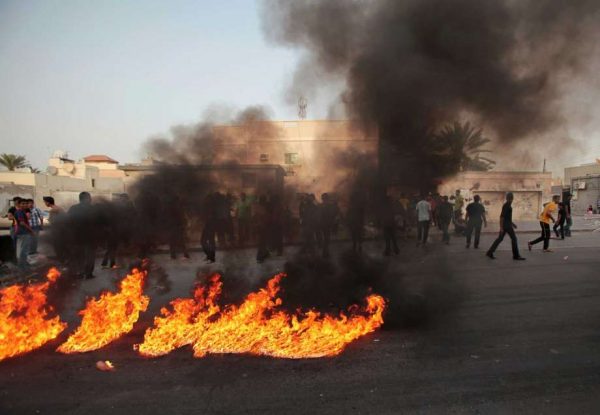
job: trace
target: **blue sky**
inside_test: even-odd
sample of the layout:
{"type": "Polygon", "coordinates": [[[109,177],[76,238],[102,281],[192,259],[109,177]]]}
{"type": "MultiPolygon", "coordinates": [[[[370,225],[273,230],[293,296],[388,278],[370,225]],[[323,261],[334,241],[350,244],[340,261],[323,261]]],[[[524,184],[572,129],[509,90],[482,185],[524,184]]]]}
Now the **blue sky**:
{"type": "MultiPolygon", "coordinates": [[[[200,0],[0,0],[0,151],[26,155],[35,167],[45,168],[48,156],[55,150],[67,150],[74,159],[97,153],[109,155],[123,163],[137,161],[142,157],[141,144],[150,136],[168,132],[172,125],[197,122],[209,106],[216,105],[238,108],[259,104],[268,106],[274,119],[297,119],[296,105],[286,103],[284,96],[300,57],[300,52],[268,44],[263,36],[257,2],[253,0],[204,1],[200,0]]],[[[600,155],[599,76],[600,52],[589,69],[591,76],[564,93],[569,121],[560,133],[576,138],[580,144],[571,148],[545,147],[551,168],[559,174],[565,164],[590,162],[600,155]]],[[[343,85],[339,80],[322,79],[331,86],[306,93],[309,97],[308,119],[326,118],[332,98],[343,85]]],[[[504,164],[499,160],[498,168],[523,168],[523,165],[504,164]]]]}
{"type": "MultiPolygon", "coordinates": [[[[262,103],[271,109],[274,119],[296,119],[296,108],[285,104],[283,95],[298,59],[298,52],[267,44],[261,30],[257,3],[251,0],[203,1],[134,1],[0,0],[0,151],[26,155],[34,166],[44,168],[49,155],[56,149],[68,150],[74,158],[95,153],[107,153],[121,162],[137,161],[141,155],[140,145],[149,136],[166,132],[175,124],[198,121],[207,107],[213,104],[240,107],[262,103]]],[[[324,116],[312,111],[311,119],[324,116]]]]}

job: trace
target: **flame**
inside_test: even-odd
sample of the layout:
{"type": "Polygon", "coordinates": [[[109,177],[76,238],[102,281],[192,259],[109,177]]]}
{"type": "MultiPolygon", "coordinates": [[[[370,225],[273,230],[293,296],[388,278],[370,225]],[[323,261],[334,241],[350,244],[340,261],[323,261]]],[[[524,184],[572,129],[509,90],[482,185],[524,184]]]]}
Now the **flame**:
{"type": "Polygon", "coordinates": [[[77,330],[56,350],[63,353],[72,353],[92,351],[103,347],[126,333],[130,332],[139,318],[139,314],[147,309],[149,302],[149,298],[143,295],[144,282],[146,278],[147,272],[134,269],[119,283],[119,292],[115,293],[106,292],[100,295],[100,299],[90,299],[83,310],[78,313],[83,317],[81,323],[77,330]]]}
{"type": "Polygon", "coordinates": [[[199,286],[194,293],[194,298],[188,299],[177,299],[171,302],[172,312],[164,307],[160,310],[162,315],[154,318],[154,327],[147,330],[145,334],[143,344],[133,346],[141,354],[147,356],[158,356],[163,355],[183,346],[193,344],[196,337],[196,332],[204,329],[209,319],[219,312],[219,306],[215,303],[221,292],[222,284],[219,274],[212,274],[209,287],[199,286]]]}
{"type": "Polygon", "coordinates": [[[47,281],[40,284],[24,285],[14,285],[0,290],[0,360],[26,353],[36,349],[58,336],[66,328],[66,323],[61,322],[59,315],[48,319],[48,312],[53,310],[47,303],[47,290],[60,276],[60,272],[55,268],[51,268],[46,275],[47,281]]]}
{"type": "Polygon", "coordinates": [[[220,275],[213,275],[208,288],[202,287],[196,288],[193,299],[176,299],[171,304],[173,310],[161,309],[162,317],[155,317],[154,326],[146,331],[143,342],[135,347],[141,355],[152,357],[166,354],[178,347],[192,344],[195,357],[202,357],[210,353],[246,353],[286,358],[313,358],[336,355],[342,352],[345,346],[357,338],[373,331],[382,325],[385,301],[381,296],[371,295],[366,298],[366,307],[353,306],[349,310],[349,314],[341,313],[337,316],[325,315],[313,310],[291,314],[278,308],[283,303],[278,296],[280,281],[286,274],[278,274],[269,280],[266,287],[248,295],[240,306],[228,305],[222,309],[215,303],[221,291],[220,275]]]}

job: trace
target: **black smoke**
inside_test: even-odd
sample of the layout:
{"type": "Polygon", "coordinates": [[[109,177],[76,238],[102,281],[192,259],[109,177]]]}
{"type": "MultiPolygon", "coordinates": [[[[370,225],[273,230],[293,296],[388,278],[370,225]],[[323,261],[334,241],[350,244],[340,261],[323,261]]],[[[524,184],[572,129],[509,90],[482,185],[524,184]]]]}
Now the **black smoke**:
{"type": "Polygon", "coordinates": [[[294,78],[296,90],[321,81],[310,75],[319,71],[342,78],[345,82],[342,100],[350,117],[362,121],[365,126],[378,128],[381,142],[380,164],[389,180],[402,183],[418,182],[425,188],[434,178],[453,173],[456,167],[439,156],[431,134],[445,124],[458,119],[469,119],[484,127],[501,142],[506,143],[547,133],[565,122],[559,104],[562,83],[579,73],[585,65],[592,46],[598,39],[599,2],[594,0],[561,1],[557,0],[491,1],[469,0],[392,0],[370,1],[336,0],[304,1],[266,0],[263,4],[264,27],[268,38],[279,44],[304,49],[306,54],[294,78]]]}
{"type": "Polygon", "coordinates": [[[391,261],[346,251],[333,261],[316,258],[307,259],[301,255],[289,259],[284,266],[287,277],[282,280],[282,297],[284,306],[291,310],[310,307],[325,311],[335,312],[342,311],[354,304],[362,304],[366,296],[372,293],[380,294],[388,301],[384,318],[386,328],[411,327],[429,327],[440,323],[446,317],[451,317],[468,296],[466,287],[453,276],[454,271],[449,260],[441,253],[437,252],[433,258],[423,257],[423,253],[411,251],[404,243],[401,256],[391,261]]]}
{"type": "Polygon", "coordinates": [[[269,111],[261,106],[250,106],[234,114],[215,114],[216,110],[208,111],[201,121],[187,125],[176,125],[171,127],[169,135],[150,138],[143,146],[143,151],[156,161],[173,165],[207,165],[231,163],[239,163],[244,156],[244,151],[236,152],[232,150],[231,142],[241,137],[246,139],[250,142],[257,139],[266,139],[273,138],[277,133],[277,129],[270,121],[269,111]],[[233,126],[240,133],[235,137],[230,136],[227,129],[219,127],[223,125],[233,126]],[[228,144],[227,152],[223,152],[223,144],[228,144]]]}

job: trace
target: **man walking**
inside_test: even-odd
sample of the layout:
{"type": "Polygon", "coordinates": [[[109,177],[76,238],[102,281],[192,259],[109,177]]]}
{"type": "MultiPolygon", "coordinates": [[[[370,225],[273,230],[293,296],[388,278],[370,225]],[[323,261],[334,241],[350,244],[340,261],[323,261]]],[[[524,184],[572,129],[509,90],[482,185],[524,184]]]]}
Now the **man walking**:
{"type": "Polygon", "coordinates": [[[217,204],[219,197],[217,192],[215,192],[206,196],[203,207],[204,219],[204,225],[201,236],[201,245],[206,256],[205,260],[209,263],[214,263],[216,258],[216,245],[215,238],[218,226],[217,223],[218,220],[217,215],[217,204]]]}
{"type": "Polygon", "coordinates": [[[547,203],[544,208],[539,218],[540,219],[541,233],[540,237],[539,237],[533,241],[528,242],[528,249],[531,251],[533,245],[543,241],[543,252],[553,252],[549,249],[550,231],[550,221],[556,222],[552,214],[557,211],[557,204],[560,199],[560,196],[554,195],[551,202],[547,203]]]}
{"type": "Polygon", "coordinates": [[[437,209],[438,217],[438,224],[443,234],[442,241],[448,245],[450,241],[450,237],[448,229],[450,224],[452,220],[453,210],[453,204],[448,201],[448,196],[444,196],[441,203],[440,202],[437,209]]]}
{"type": "Polygon", "coordinates": [[[517,237],[514,231],[517,227],[512,220],[512,203],[514,199],[513,192],[506,193],[506,201],[503,206],[500,217],[500,228],[499,235],[487,252],[486,255],[491,259],[495,259],[494,253],[498,246],[502,241],[505,235],[508,234],[511,239],[512,251],[514,260],[525,260],[525,258],[521,257],[519,253],[517,237]]]}
{"type": "Polygon", "coordinates": [[[399,253],[396,237],[396,227],[394,203],[390,196],[385,196],[381,208],[381,214],[383,235],[385,240],[385,247],[384,256],[390,256],[392,249],[396,255],[399,253]]]}
{"type": "Polygon", "coordinates": [[[561,240],[564,240],[565,235],[565,231],[566,213],[565,206],[563,202],[558,203],[558,217],[553,227],[553,229],[555,233],[557,238],[560,236],[561,240]],[[559,235],[558,228],[560,228],[560,233],[559,235]]]}
{"type": "Polygon", "coordinates": [[[564,196],[563,201],[565,212],[566,222],[564,228],[564,235],[567,237],[571,237],[571,228],[573,223],[572,219],[571,210],[571,200],[572,196],[571,193],[567,192],[564,196]]]}
{"type": "Polygon", "coordinates": [[[487,228],[487,224],[485,212],[485,207],[480,202],[480,195],[474,195],[474,201],[467,206],[466,211],[467,230],[466,231],[466,248],[470,247],[472,233],[475,231],[474,242],[474,248],[478,250],[482,225],[482,224],[487,228]]]}
{"type": "Polygon", "coordinates": [[[320,214],[320,223],[323,239],[322,256],[327,259],[330,255],[329,248],[332,233],[334,233],[335,227],[338,220],[341,215],[337,204],[333,198],[327,193],[323,193],[321,197],[322,203],[320,214]]]}
{"type": "Polygon", "coordinates": [[[79,195],[79,204],[74,205],[68,210],[69,222],[71,226],[70,232],[73,232],[73,245],[72,250],[73,257],[69,263],[75,265],[76,276],[80,278],[90,279],[95,277],[93,273],[95,265],[96,249],[98,242],[98,224],[96,221],[91,195],[87,192],[81,192],[79,195]]]}
{"type": "Polygon", "coordinates": [[[28,201],[24,199],[21,199],[14,213],[14,224],[15,228],[14,232],[16,241],[16,254],[19,267],[21,271],[25,271],[29,268],[28,257],[30,253],[32,240],[34,235],[34,231],[30,226],[28,214],[28,201]]]}
{"type": "Polygon", "coordinates": [[[51,231],[50,235],[52,244],[57,260],[61,263],[65,262],[66,258],[64,236],[61,236],[59,231],[64,212],[62,208],[58,207],[55,203],[55,199],[50,196],[44,196],[43,200],[46,207],[49,208],[49,222],[51,227],[51,231]]]}
{"type": "Polygon", "coordinates": [[[55,204],[55,200],[53,197],[49,196],[44,196],[43,199],[45,205],[49,210],[49,220],[50,224],[55,223],[57,219],[59,219],[60,215],[63,213],[63,209],[58,206],[55,204]]]}
{"type": "Polygon", "coordinates": [[[457,221],[461,218],[462,214],[462,209],[464,205],[464,199],[459,188],[455,191],[454,202],[454,220],[457,221]]]}
{"type": "Polygon", "coordinates": [[[243,191],[240,195],[240,198],[236,205],[236,214],[238,225],[238,245],[243,248],[250,238],[251,232],[252,204],[252,199],[247,196],[243,191]]]}
{"type": "Polygon", "coordinates": [[[30,254],[37,254],[39,235],[43,228],[43,215],[41,210],[34,205],[34,199],[27,199],[27,205],[29,212],[29,224],[34,233],[33,233],[30,246],[30,254]]]}
{"type": "Polygon", "coordinates": [[[426,244],[428,237],[429,227],[431,219],[431,207],[430,203],[426,200],[424,195],[422,195],[421,199],[416,205],[417,218],[418,222],[417,226],[418,232],[418,237],[417,246],[426,244]]]}
{"type": "Polygon", "coordinates": [[[364,221],[366,208],[364,195],[359,190],[354,190],[351,195],[346,218],[352,241],[352,250],[354,253],[358,253],[362,252],[362,244],[364,221]]]}

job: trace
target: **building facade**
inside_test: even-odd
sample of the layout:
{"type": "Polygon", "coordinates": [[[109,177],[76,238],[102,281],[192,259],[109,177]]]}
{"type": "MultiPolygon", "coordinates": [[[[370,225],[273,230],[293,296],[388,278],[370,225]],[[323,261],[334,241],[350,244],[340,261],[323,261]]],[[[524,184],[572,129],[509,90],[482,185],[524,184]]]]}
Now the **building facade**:
{"type": "Polygon", "coordinates": [[[78,202],[78,196],[80,192],[86,191],[91,193],[93,197],[99,198],[112,199],[113,195],[122,193],[126,190],[123,179],[125,175],[116,162],[105,162],[97,160],[89,164],[84,159],[77,161],[69,159],[64,152],[57,152],[49,160],[47,169],[45,173],[34,173],[30,171],[0,171],[0,185],[5,189],[0,200],[0,213],[4,213],[8,208],[13,196],[19,196],[33,198],[37,206],[43,207],[43,196],[51,196],[55,198],[57,205],[66,207],[78,202]],[[12,196],[8,193],[12,192],[12,196]]]}
{"type": "Polygon", "coordinates": [[[544,204],[550,200],[552,195],[552,173],[546,172],[513,172],[491,171],[470,171],[457,173],[454,177],[443,180],[438,189],[439,194],[453,196],[458,188],[467,202],[471,201],[474,195],[479,194],[486,209],[488,218],[492,221],[498,221],[503,203],[507,192],[514,192],[513,215],[514,220],[537,220],[544,204]]]}
{"type": "Polygon", "coordinates": [[[594,163],[584,164],[579,166],[567,167],[564,171],[565,179],[564,184],[572,192],[572,201],[571,206],[574,214],[584,214],[590,205],[596,213],[600,213],[600,159],[594,163]]]}
{"type": "Polygon", "coordinates": [[[246,126],[226,125],[214,127],[215,137],[215,157],[213,164],[228,163],[232,162],[245,165],[266,164],[280,165],[286,171],[285,183],[287,187],[295,188],[299,191],[319,195],[324,192],[334,192],[356,169],[355,162],[366,158],[377,162],[378,140],[376,131],[366,131],[357,123],[346,120],[299,120],[297,121],[265,121],[250,127],[246,126]]]}

